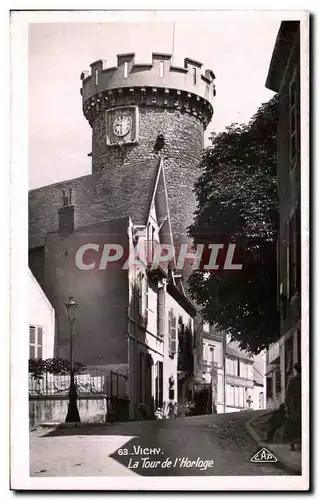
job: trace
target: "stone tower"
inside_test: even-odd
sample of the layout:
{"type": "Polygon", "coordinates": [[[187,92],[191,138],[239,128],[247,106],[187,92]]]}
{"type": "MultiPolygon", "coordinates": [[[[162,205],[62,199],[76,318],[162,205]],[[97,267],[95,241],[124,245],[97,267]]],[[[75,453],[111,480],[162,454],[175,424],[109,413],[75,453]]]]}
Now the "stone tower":
{"type": "Polygon", "coordinates": [[[113,176],[118,169],[126,168],[131,162],[153,160],[160,153],[164,160],[166,184],[172,228],[175,245],[187,240],[187,228],[192,222],[195,205],[193,186],[200,172],[199,167],[203,145],[204,131],[213,116],[212,99],[215,93],[214,82],[215,75],[211,70],[201,71],[202,63],[186,58],[183,67],[172,66],[172,55],[152,53],[152,63],[139,64],[135,63],[135,57],[133,53],[117,55],[117,66],[108,67],[106,61],[100,60],[91,64],[91,72],[86,71],[81,74],[82,85],[81,92],[83,103],[83,112],[92,127],[92,174],[103,173],[106,179],[113,176]],[[154,147],[161,133],[164,137],[159,148],[154,147]]]}
{"type": "MultiPolygon", "coordinates": [[[[102,60],[91,63],[91,71],[81,73],[82,85],[83,113],[92,128],[92,173],[29,191],[29,265],[56,311],[55,353],[60,357],[68,356],[69,329],[65,312],[65,302],[69,296],[74,295],[79,304],[74,358],[88,365],[128,365],[128,335],[133,335],[128,310],[131,299],[131,273],[123,271],[120,265],[110,267],[107,271],[99,269],[100,250],[106,243],[122,245],[125,255],[132,249],[134,230],[145,232],[154,206],[160,233],[160,241],[165,243],[166,234],[175,246],[187,240],[187,228],[192,222],[195,208],[194,183],[200,172],[199,167],[203,145],[204,131],[213,115],[214,75],[209,69],[202,74],[201,63],[185,58],[184,67],[172,66],[170,55],[153,53],[151,64],[135,64],[134,54],[118,55],[116,67],[108,67],[102,60]],[[84,244],[98,245],[99,251],[86,252],[87,264],[94,267],[89,270],[78,266],[76,256],[84,244]]],[[[175,284],[168,283],[185,306],[185,302],[175,284]]]]}

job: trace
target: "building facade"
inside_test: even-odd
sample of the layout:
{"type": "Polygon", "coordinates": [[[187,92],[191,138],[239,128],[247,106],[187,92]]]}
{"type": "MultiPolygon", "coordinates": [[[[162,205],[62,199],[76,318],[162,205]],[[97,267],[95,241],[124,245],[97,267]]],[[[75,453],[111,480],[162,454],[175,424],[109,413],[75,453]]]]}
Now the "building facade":
{"type": "Polygon", "coordinates": [[[266,409],[267,405],[266,400],[266,389],[267,391],[266,382],[267,360],[267,352],[263,351],[259,355],[254,356],[253,375],[254,382],[253,397],[253,403],[252,405],[254,410],[266,409]]]}
{"type": "Polygon", "coordinates": [[[45,359],[52,358],[54,351],[55,325],[55,311],[42,289],[30,270],[28,273],[29,279],[28,289],[29,293],[28,297],[29,331],[29,359],[34,359],[38,358],[45,359]]]}
{"type": "Polygon", "coordinates": [[[116,67],[108,67],[105,61],[100,60],[91,64],[91,71],[81,73],[83,112],[92,129],[92,174],[29,191],[29,266],[56,310],[56,330],[54,352],[57,357],[68,357],[68,327],[64,304],[68,296],[74,296],[79,305],[77,315],[73,358],[89,366],[99,366],[127,374],[131,418],[150,417],[155,408],[168,401],[176,402],[191,396],[193,388],[192,381],[196,368],[198,348],[195,324],[196,310],[187,297],[182,283],[188,272],[176,272],[175,254],[183,243],[190,242],[187,233],[196,206],[193,185],[199,174],[204,131],[213,114],[214,74],[211,70],[201,71],[201,63],[186,58],[183,67],[172,66],[170,55],[152,53],[152,61],[136,65],[134,54],[118,55],[116,67]],[[155,268],[150,264],[160,244],[175,250],[166,265],[155,268]],[[142,247],[145,253],[132,261],[131,257],[142,247]]]}
{"type": "Polygon", "coordinates": [[[203,362],[202,366],[203,370],[203,379],[206,384],[211,384],[212,396],[212,411],[218,413],[224,413],[224,407],[225,380],[224,367],[225,358],[224,345],[224,333],[216,329],[212,326],[205,322],[203,324],[203,362]]]}
{"type": "Polygon", "coordinates": [[[225,412],[229,412],[240,411],[253,408],[254,376],[254,360],[241,350],[240,350],[236,342],[230,342],[226,344],[225,357],[225,412]]]}
{"type": "Polygon", "coordinates": [[[226,333],[221,331],[206,323],[203,324],[203,360],[201,365],[202,369],[202,379],[204,384],[211,386],[212,398],[212,412],[221,413],[248,410],[246,409],[256,410],[266,408],[266,353],[262,353],[257,356],[250,356],[239,348],[238,343],[230,341],[226,333]]]}
{"type": "Polygon", "coordinates": [[[277,175],[280,209],[280,227],[277,245],[278,277],[278,306],[280,310],[280,332],[278,332],[278,342],[270,346],[268,352],[267,385],[267,399],[269,407],[276,407],[285,400],[285,392],[289,378],[293,375],[295,362],[301,362],[301,232],[300,209],[300,64],[300,21],[283,21],[280,27],[271,60],[266,87],[279,94],[278,151],[277,175]]]}

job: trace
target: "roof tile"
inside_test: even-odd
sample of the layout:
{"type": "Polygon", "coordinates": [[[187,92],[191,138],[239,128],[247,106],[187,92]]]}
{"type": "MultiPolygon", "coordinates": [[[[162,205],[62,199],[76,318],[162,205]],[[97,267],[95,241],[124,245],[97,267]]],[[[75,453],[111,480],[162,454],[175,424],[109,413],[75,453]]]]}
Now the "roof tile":
{"type": "Polygon", "coordinates": [[[46,233],[58,230],[58,211],[62,204],[62,190],[72,188],[74,193],[75,213],[75,228],[85,226],[108,220],[116,219],[127,216],[131,217],[134,224],[141,225],[146,224],[147,218],[159,165],[159,159],[144,161],[132,162],[123,165],[110,176],[104,173],[90,175],[42,187],[29,192],[29,246],[31,247],[43,245],[46,233]]]}

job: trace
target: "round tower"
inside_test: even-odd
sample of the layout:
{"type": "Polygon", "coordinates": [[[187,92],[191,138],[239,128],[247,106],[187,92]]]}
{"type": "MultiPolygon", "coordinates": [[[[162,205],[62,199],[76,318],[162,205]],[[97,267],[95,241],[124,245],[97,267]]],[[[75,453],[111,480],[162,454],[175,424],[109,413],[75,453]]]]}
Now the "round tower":
{"type": "Polygon", "coordinates": [[[106,61],[102,60],[91,63],[91,72],[81,72],[82,85],[81,92],[83,103],[83,112],[92,127],[92,174],[104,172],[106,176],[111,175],[122,166],[141,160],[153,159],[161,155],[164,161],[165,175],[172,229],[175,243],[187,241],[187,227],[191,224],[196,206],[193,190],[194,184],[200,172],[199,165],[203,148],[204,131],[213,116],[212,100],[215,94],[214,74],[211,70],[201,71],[202,63],[186,58],[184,62],[184,67],[172,66],[172,56],[167,54],[152,53],[152,64],[136,64],[134,54],[117,55],[117,66],[108,67],[106,61]]]}

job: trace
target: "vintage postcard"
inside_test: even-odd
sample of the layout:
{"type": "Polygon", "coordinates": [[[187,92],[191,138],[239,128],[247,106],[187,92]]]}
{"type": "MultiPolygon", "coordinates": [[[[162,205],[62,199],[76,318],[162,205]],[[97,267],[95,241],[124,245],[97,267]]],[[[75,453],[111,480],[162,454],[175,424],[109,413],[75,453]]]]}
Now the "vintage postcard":
{"type": "Polygon", "coordinates": [[[200,11],[52,11],[11,11],[12,170],[11,199],[12,220],[11,251],[11,489],[16,490],[112,490],[305,491],[309,489],[309,367],[308,293],[309,197],[309,14],[305,11],[200,11]]]}

